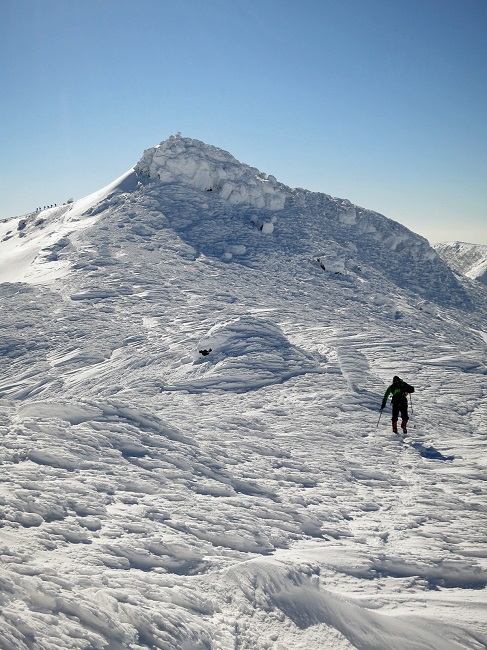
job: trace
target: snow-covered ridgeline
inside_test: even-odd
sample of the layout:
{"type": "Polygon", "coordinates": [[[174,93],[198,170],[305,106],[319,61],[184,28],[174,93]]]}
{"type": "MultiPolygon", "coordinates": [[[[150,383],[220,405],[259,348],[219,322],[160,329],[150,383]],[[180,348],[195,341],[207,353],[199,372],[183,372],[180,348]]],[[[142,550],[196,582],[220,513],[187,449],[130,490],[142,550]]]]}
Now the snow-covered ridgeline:
{"type": "Polygon", "coordinates": [[[69,271],[70,263],[65,259],[60,259],[58,253],[71,244],[71,239],[78,232],[94,225],[106,205],[104,202],[115,193],[133,190],[137,181],[134,171],[131,169],[114,181],[101,189],[72,203],[49,208],[0,223],[0,282],[27,282],[35,284],[48,284],[65,275],[69,271]]]}
{"type": "Polygon", "coordinates": [[[43,211],[25,220],[22,232],[17,232],[18,224],[2,224],[0,230],[0,279],[49,283],[69,271],[68,252],[76,231],[92,226],[109,207],[118,205],[126,192],[141,192],[140,196],[152,194],[159,216],[139,224],[136,231],[150,237],[155,231],[150,226],[165,217],[190,245],[206,254],[221,254],[224,259],[249,259],[259,249],[295,251],[318,263],[327,271],[342,273],[355,272],[366,265],[403,289],[421,293],[423,300],[467,305],[468,301],[456,279],[425,240],[401,225],[379,214],[325,194],[286,187],[274,178],[238,161],[229,153],[200,141],[177,135],[146,151],[135,167],[112,184],[69,206],[43,211]],[[275,234],[264,246],[251,238],[248,228],[249,223],[266,235],[275,234]],[[181,201],[187,201],[190,189],[197,193],[191,199],[192,209],[181,211],[181,201]],[[221,239],[221,253],[207,245],[212,231],[214,240],[221,239]],[[234,233],[228,242],[222,235],[230,223],[234,233]]]}
{"type": "MultiPolygon", "coordinates": [[[[254,168],[239,162],[229,153],[199,141],[177,135],[146,151],[134,169],[143,183],[149,178],[151,190],[168,217],[172,211],[165,199],[190,188],[201,194],[197,200],[200,208],[193,211],[194,217],[172,219],[171,223],[196,250],[204,245],[208,231],[221,229],[220,219],[232,220],[234,229],[238,231],[236,218],[251,222],[265,234],[275,234],[267,244],[269,250],[292,249],[317,261],[324,269],[332,272],[347,273],[368,264],[384,277],[384,282],[393,282],[403,290],[420,293],[423,299],[443,303],[456,303],[468,308],[468,299],[457,280],[424,238],[417,235],[398,223],[376,212],[353,205],[350,201],[298,188],[290,188],[254,168]],[[161,191],[156,190],[158,180],[161,191]]],[[[224,252],[229,260],[233,257],[233,249],[245,250],[249,258],[252,248],[245,239],[226,246],[224,252]]]]}

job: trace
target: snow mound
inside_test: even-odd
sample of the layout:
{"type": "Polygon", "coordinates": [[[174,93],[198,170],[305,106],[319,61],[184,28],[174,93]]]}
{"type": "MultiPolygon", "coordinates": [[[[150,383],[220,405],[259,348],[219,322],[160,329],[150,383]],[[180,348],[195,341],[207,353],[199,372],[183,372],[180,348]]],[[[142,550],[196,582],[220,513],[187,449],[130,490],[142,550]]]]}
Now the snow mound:
{"type": "Polygon", "coordinates": [[[272,322],[249,316],[244,316],[231,321],[215,325],[198,343],[192,354],[182,359],[174,375],[174,384],[167,389],[180,389],[199,392],[209,389],[229,390],[241,392],[284,381],[294,376],[313,372],[318,373],[325,371],[312,356],[291,344],[279,327],[272,322]]]}
{"type": "Polygon", "coordinates": [[[285,186],[278,183],[275,178],[239,162],[230,154],[216,147],[207,145],[200,141],[175,135],[162,142],[156,147],[147,150],[134,169],[138,175],[158,179],[164,183],[180,182],[203,191],[216,192],[231,204],[247,204],[257,208],[264,208],[272,210],[281,210],[284,206],[287,194],[285,186]]]}
{"type": "MultiPolygon", "coordinates": [[[[452,624],[438,622],[423,617],[392,613],[387,615],[373,611],[366,602],[355,602],[337,595],[322,586],[318,567],[308,563],[296,566],[296,559],[291,566],[284,560],[261,558],[233,567],[227,573],[229,580],[229,592],[232,593],[232,582],[238,585],[243,595],[255,609],[257,605],[269,613],[279,611],[295,623],[300,630],[307,630],[322,624],[335,632],[336,645],[310,645],[306,647],[355,648],[362,650],[375,650],[381,648],[392,648],[399,650],[438,648],[445,650],[457,650],[478,645],[472,637],[467,640],[463,631],[452,624]]],[[[285,551],[277,557],[287,556],[285,551]]]]}

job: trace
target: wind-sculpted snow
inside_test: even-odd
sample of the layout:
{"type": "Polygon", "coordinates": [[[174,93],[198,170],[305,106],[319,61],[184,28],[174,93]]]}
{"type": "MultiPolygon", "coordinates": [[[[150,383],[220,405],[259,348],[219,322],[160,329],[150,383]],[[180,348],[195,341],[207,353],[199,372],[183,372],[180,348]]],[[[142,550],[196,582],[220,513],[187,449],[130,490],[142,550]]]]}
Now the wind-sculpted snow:
{"type": "MultiPolygon", "coordinates": [[[[440,642],[442,650],[457,650],[464,647],[465,640],[459,629],[452,624],[439,626],[434,624],[424,629],[421,618],[398,614],[386,615],[375,612],[360,604],[353,604],[320,586],[322,579],[310,564],[305,564],[297,571],[294,563],[288,563],[284,552],[282,563],[259,560],[231,569],[230,573],[250,599],[255,599],[264,611],[280,610],[295,623],[299,629],[304,630],[319,626],[326,626],[338,631],[342,641],[331,641],[328,647],[359,648],[363,650],[389,649],[406,650],[435,647],[440,642]]],[[[472,634],[469,645],[476,647],[478,643],[472,634]]],[[[312,642],[308,647],[315,647],[312,642]]]]}
{"type": "Polygon", "coordinates": [[[203,391],[209,389],[240,391],[259,388],[272,383],[278,383],[295,376],[309,372],[325,372],[319,362],[310,355],[292,345],[276,325],[261,318],[249,317],[241,317],[235,320],[216,325],[204,336],[198,342],[191,355],[184,357],[174,372],[174,383],[165,387],[191,391],[203,391]]]}
{"type": "Polygon", "coordinates": [[[487,378],[487,311],[483,287],[467,278],[456,277],[424,240],[382,216],[325,195],[285,187],[213,147],[177,136],[144,156],[148,164],[85,200],[25,218],[1,225],[0,421],[0,647],[10,650],[122,650],[335,649],[480,650],[487,646],[486,458],[487,378]],[[389,405],[378,418],[383,393],[396,373],[411,383],[409,435],[403,442],[391,433],[389,405]]]}

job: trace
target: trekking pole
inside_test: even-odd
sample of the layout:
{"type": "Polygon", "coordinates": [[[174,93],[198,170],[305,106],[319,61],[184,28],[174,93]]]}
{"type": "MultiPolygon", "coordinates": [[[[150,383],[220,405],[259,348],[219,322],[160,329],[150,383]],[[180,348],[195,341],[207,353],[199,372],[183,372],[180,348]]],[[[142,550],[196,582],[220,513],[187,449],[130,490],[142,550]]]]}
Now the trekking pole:
{"type": "MultiPolygon", "coordinates": [[[[410,400],[411,414],[415,413],[414,412],[413,409],[412,398],[411,393],[409,394],[410,400]]],[[[417,425],[413,424],[413,428],[416,428],[416,426],[417,425]]]]}
{"type": "Polygon", "coordinates": [[[376,428],[378,428],[379,424],[383,409],[380,409],[380,413],[376,428]]]}

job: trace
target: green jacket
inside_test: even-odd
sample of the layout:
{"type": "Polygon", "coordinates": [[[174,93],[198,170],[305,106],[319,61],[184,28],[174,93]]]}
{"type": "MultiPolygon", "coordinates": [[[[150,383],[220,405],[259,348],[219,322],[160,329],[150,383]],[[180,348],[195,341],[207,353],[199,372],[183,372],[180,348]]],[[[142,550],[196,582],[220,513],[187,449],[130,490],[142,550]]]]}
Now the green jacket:
{"type": "Polygon", "coordinates": [[[384,395],[381,408],[384,409],[389,395],[392,395],[392,401],[395,402],[400,400],[406,398],[408,394],[414,392],[414,387],[399,379],[400,380],[392,384],[388,387],[384,395]]]}

